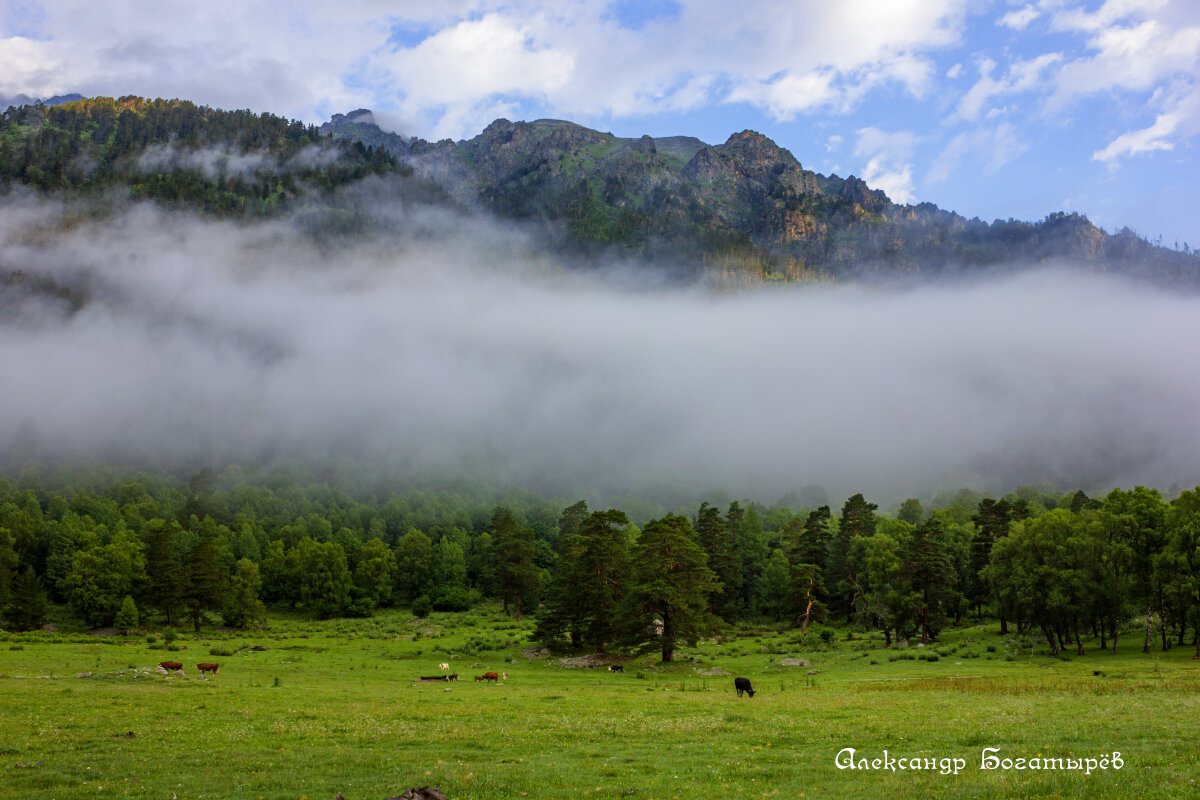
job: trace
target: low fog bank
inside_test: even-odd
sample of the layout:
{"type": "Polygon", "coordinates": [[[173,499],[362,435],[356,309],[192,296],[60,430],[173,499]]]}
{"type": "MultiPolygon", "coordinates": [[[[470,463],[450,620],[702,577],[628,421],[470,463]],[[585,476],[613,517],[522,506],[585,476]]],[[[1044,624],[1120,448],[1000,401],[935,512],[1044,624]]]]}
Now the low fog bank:
{"type": "Polygon", "coordinates": [[[860,490],[879,501],[957,485],[996,491],[1045,480],[1064,488],[1200,484],[1200,378],[1194,353],[1200,337],[1200,301],[1096,276],[1041,271],[921,288],[831,287],[718,295],[695,289],[639,290],[559,268],[513,232],[444,211],[391,207],[385,234],[321,246],[290,220],[244,226],[137,207],[103,222],[82,222],[50,204],[10,200],[0,219],[0,458],[107,459],[196,465],[353,457],[398,476],[464,475],[501,485],[576,495],[646,494],[661,488],[723,492],[768,501],[815,483],[839,498],[860,490]]]}

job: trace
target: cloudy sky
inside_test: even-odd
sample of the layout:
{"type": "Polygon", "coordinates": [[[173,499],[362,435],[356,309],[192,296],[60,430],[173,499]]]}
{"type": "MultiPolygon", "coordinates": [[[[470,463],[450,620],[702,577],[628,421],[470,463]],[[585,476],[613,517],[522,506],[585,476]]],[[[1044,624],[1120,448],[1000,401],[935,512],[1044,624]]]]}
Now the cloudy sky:
{"type": "Polygon", "coordinates": [[[716,144],[746,127],[764,132],[817,172],[859,175],[898,201],[927,201],[980,218],[1038,219],[1055,210],[1077,210],[1110,231],[1126,224],[1147,238],[1200,247],[1200,186],[1196,147],[1200,130],[1200,3],[1190,0],[749,0],[737,3],[713,0],[445,0],[271,1],[0,0],[0,95],[62,93],[182,97],[218,107],[248,107],[315,122],[362,105],[376,110],[393,128],[427,138],[469,138],[493,119],[567,118],[624,136],[689,134],[716,144]]]}

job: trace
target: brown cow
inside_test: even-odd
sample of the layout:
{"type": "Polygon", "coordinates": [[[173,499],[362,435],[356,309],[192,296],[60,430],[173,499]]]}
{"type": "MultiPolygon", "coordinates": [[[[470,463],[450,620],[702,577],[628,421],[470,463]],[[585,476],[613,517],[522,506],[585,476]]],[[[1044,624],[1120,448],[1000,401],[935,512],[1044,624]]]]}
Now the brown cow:
{"type": "Polygon", "coordinates": [[[166,661],[168,662],[160,662],[159,667],[160,667],[168,671],[178,671],[183,669],[183,664],[179,662],[166,661]]]}
{"type": "Polygon", "coordinates": [[[481,680],[486,681],[498,681],[499,677],[496,672],[488,672],[483,675],[476,677],[477,681],[481,680]]]}
{"type": "Polygon", "coordinates": [[[459,675],[455,674],[451,674],[447,676],[447,680],[450,681],[457,681],[459,675]]]}
{"type": "Polygon", "coordinates": [[[215,663],[200,663],[196,665],[202,675],[207,672],[211,671],[215,676],[217,673],[219,664],[215,663]]]}

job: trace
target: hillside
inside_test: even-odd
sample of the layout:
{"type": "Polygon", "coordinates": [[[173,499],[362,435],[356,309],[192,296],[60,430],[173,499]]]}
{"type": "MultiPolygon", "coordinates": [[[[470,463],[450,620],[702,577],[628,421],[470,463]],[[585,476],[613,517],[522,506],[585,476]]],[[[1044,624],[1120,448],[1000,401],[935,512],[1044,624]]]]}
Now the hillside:
{"type": "Polygon", "coordinates": [[[270,215],[311,189],[333,190],[366,177],[402,169],[385,151],[353,143],[335,142],[313,127],[265,113],[216,110],[184,101],[124,97],[88,99],[57,104],[10,107],[0,117],[0,186],[23,184],[43,191],[87,195],[118,187],[126,189],[130,198],[182,204],[218,214],[270,215]]]}
{"type": "Polygon", "coordinates": [[[1037,222],[968,219],[930,204],[900,205],[854,176],[822,175],[805,169],[791,153],[753,130],[735,133],[722,145],[709,145],[690,137],[624,139],[557,119],[515,123],[498,119],[473,139],[458,142],[411,140],[381,131],[365,109],[322,125],[321,131],[339,139],[381,146],[467,204],[474,202],[509,220],[548,221],[565,231],[567,248],[583,255],[634,254],[666,263],[702,264],[726,276],[751,280],[800,280],[934,274],[1016,264],[1070,264],[1090,271],[1128,273],[1180,288],[1200,289],[1200,259],[1193,253],[1155,247],[1127,229],[1107,235],[1081,214],[1055,213],[1037,222]]]}
{"type": "Polygon", "coordinates": [[[622,138],[561,120],[495,121],[474,138],[460,142],[411,139],[381,130],[369,109],[340,114],[319,128],[265,113],[216,110],[185,101],[121,97],[10,107],[0,115],[0,192],[22,184],[45,193],[96,200],[100,207],[114,199],[149,200],[219,216],[270,217],[302,205],[320,211],[323,228],[353,234],[364,229],[363,198],[343,204],[339,192],[369,177],[388,176],[392,192],[385,201],[474,208],[529,227],[539,245],[584,263],[631,259],[657,264],[688,280],[702,279],[721,285],[914,277],[1049,264],[1138,276],[1175,289],[1200,290],[1200,256],[1154,246],[1127,229],[1108,235],[1080,214],[1054,213],[1037,222],[968,219],[930,204],[900,205],[854,176],[822,175],[807,169],[789,152],[759,133],[743,130],[717,146],[687,136],[622,138]]]}

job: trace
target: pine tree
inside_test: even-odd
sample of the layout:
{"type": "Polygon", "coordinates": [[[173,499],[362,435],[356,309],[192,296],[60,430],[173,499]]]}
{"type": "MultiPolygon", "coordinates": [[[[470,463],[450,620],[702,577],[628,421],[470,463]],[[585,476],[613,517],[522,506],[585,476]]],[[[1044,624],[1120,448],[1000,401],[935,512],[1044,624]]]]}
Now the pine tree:
{"type": "Polygon", "coordinates": [[[905,544],[904,553],[905,566],[912,589],[917,596],[916,610],[922,633],[922,642],[927,643],[938,634],[945,621],[944,602],[946,594],[954,579],[954,574],[946,547],[944,525],[940,517],[936,514],[915,529],[905,544]]]}
{"type": "Polygon", "coordinates": [[[536,588],[537,572],[533,562],[533,531],[520,527],[509,510],[501,507],[494,512],[491,525],[495,560],[495,578],[498,592],[503,600],[506,615],[511,601],[515,604],[515,619],[520,620],[521,598],[528,595],[536,588]]]}
{"type": "Polygon", "coordinates": [[[12,629],[18,631],[34,630],[41,627],[44,621],[46,610],[46,595],[42,588],[41,582],[31,565],[16,577],[13,583],[10,600],[4,615],[12,629]]]}
{"type": "Polygon", "coordinates": [[[717,577],[706,565],[707,558],[702,548],[696,543],[691,525],[687,518],[679,515],[670,515],[647,523],[635,548],[634,557],[634,580],[629,597],[630,619],[636,627],[631,633],[633,640],[657,642],[661,649],[662,661],[671,662],[679,640],[694,646],[699,637],[713,627],[716,621],[708,610],[708,594],[721,588],[717,577]]]}
{"type": "Polygon", "coordinates": [[[710,610],[724,619],[732,621],[738,616],[741,585],[742,581],[740,563],[732,554],[730,537],[726,521],[722,518],[718,509],[704,502],[697,513],[694,530],[699,544],[707,555],[707,564],[717,577],[723,588],[710,594],[710,610]]]}
{"type": "Polygon", "coordinates": [[[833,613],[843,618],[848,618],[853,608],[854,584],[856,576],[849,567],[847,557],[852,540],[857,537],[868,538],[875,533],[877,505],[866,501],[862,494],[858,493],[848,499],[843,507],[837,533],[832,542],[826,575],[831,594],[831,605],[833,613]]]}
{"type": "MultiPolygon", "coordinates": [[[[1006,500],[997,501],[986,498],[980,501],[977,513],[971,518],[977,529],[971,545],[971,581],[966,588],[967,599],[977,610],[977,618],[982,619],[982,609],[989,596],[989,586],[983,577],[984,571],[989,563],[993,546],[998,539],[1008,535],[1012,519],[1011,507],[1006,500]]],[[[1006,621],[1001,614],[1001,634],[1006,633],[1006,621]]]]}

